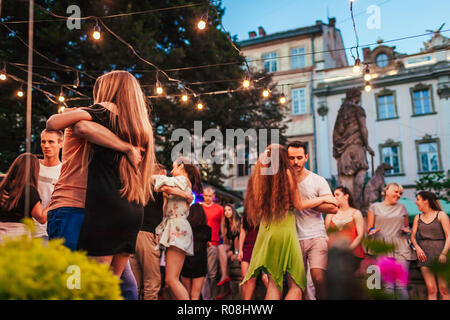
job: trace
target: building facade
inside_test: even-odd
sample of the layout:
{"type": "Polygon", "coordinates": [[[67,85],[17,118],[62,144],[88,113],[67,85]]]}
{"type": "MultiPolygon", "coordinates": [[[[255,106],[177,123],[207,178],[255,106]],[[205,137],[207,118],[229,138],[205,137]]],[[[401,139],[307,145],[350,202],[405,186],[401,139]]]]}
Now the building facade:
{"type": "MultiPolygon", "coordinates": [[[[414,200],[415,183],[423,174],[440,172],[448,174],[450,167],[450,43],[449,39],[442,36],[439,32],[435,32],[432,39],[426,42],[423,50],[416,54],[408,55],[396,53],[395,47],[384,46],[381,42],[373,49],[363,48],[363,64],[368,66],[371,77],[372,90],[368,92],[363,90],[364,84],[362,73],[355,73],[352,67],[333,68],[317,70],[314,85],[314,92],[317,114],[316,121],[317,135],[318,173],[328,179],[335,181],[337,176],[336,160],[332,156],[333,141],[332,136],[337,113],[345,97],[346,90],[353,87],[358,87],[362,89],[361,104],[367,114],[366,122],[369,135],[369,144],[375,152],[373,163],[374,168],[384,161],[394,168],[386,173],[386,183],[395,182],[402,184],[405,188],[405,197],[414,200]]],[[[373,165],[368,153],[369,166],[373,165]]]]}
{"type": "MultiPolygon", "coordinates": [[[[287,99],[287,106],[285,113],[285,120],[287,124],[286,135],[289,141],[298,139],[308,143],[308,150],[310,155],[309,168],[316,171],[317,167],[315,141],[315,119],[316,113],[314,112],[315,98],[312,85],[315,72],[319,70],[348,66],[347,60],[344,49],[343,41],[340,30],[335,28],[336,18],[329,18],[328,25],[318,20],[315,25],[272,34],[266,34],[263,28],[259,26],[258,35],[254,32],[249,32],[249,39],[240,42],[239,44],[251,69],[258,70],[265,70],[273,74],[273,80],[277,85],[277,90],[285,95],[287,99]]],[[[243,165],[236,165],[226,169],[225,173],[232,176],[225,182],[225,186],[231,189],[245,192],[251,167],[243,165]]]]}

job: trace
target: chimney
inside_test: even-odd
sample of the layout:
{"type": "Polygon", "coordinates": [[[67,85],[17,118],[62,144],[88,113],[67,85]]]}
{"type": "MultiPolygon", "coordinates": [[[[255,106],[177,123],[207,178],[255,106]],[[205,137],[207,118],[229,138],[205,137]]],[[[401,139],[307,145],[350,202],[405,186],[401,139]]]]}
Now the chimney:
{"type": "Polygon", "coordinates": [[[329,26],[334,28],[336,23],[336,18],[334,17],[332,18],[328,18],[328,22],[329,26]]]}
{"type": "Polygon", "coordinates": [[[251,31],[247,34],[249,34],[249,38],[255,38],[257,35],[255,31],[251,31]]]}
{"type": "Polygon", "coordinates": [[[263,37],[266,36],[266,33],[263,27],[261,26],[259,27],[258,28],[259,36],[263,37]]]}

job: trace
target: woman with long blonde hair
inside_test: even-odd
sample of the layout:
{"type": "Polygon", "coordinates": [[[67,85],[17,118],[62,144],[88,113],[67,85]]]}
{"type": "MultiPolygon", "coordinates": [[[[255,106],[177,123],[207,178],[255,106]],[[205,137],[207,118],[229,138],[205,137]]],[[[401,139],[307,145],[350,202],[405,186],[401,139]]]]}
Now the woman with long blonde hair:
{"type": "Polygon", "coordinates": [[[86,142],[83,155],[83,169],[88,171],[85,210],[85,215],[78,242],[77,249],[87,251],[88,255],[94,257],[100,262],[110,264],[115,275],[120,276],[128,261],[129,255],[135,252],[136,238],[143,219],[143,208],[152,196],[151,176],[155,162],[153,132],[145,97],[137,79],[127,71],[112,71],[101,76],[96,80],[93,91],[94,99],[94,105],[58,115],[58,126],[67,127],[83,120],[89,120],[97,123],[109,129],[125,142],[137,147],[144,151],[139,163],[136,167],[130,162],[125,154],[93,144],[86,142]]]}
{"type": "Polygon", "coordinates": [[[247,185],[247,193],[245,199],[245,210],[252,225],[259,226],[258,236],[253,250],[249,268],[245,277],[242,282],[243,283],[256,276],[262,271],[268,272],[269,282],[265,300],[276,300],[281,299],[283,290],[283,278],[286,273],[289,289],[285,299],[301,299],[303,290],[306,284],[306,279],[301,249],[297,236],[295,219],[293,209],[302,210],[315,207],[325,202],[335,203],[333,196],[323,196],[308,200],[301,199],[296,182],[296,172],[290,163],[286,149],[279,145],[271,144],[259,158],[253,170],[247,185]]]}

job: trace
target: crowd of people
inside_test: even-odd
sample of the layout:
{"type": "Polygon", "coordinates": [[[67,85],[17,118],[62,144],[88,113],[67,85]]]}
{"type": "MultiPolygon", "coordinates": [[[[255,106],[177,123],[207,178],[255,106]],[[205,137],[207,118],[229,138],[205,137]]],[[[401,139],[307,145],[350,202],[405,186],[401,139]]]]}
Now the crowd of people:
{"type": "MultiPolygon", "coordinates": [[[[365,237],[375,238],[395,245],[395,250],[388,254],[408,270],[410,261],[417,260],[427,287],[429,299],[450,299],[447,282],[431,272],[430,263],[435,260],[445,264],[450,246],[450,225],[448,215],[443,212],[435,195],[427,191],[418,192],[416,205],[422,213],[416,216],[410,230],[406,207],[398,202],[404,189],[394,182],[387,185],[383,195],[384,201],[370,205],[366,223],[361,212],[356,208],[349,190],[341,185],[332,192],[326,179],[306,169],[308,158],[307,145],[299,141],[290,142],[286,147],[272,143],[259,157],[249,177],[242,216],[238,214],[233,204],[218,205],[215,201],[215,190],[210,187],[202,188],[200,170],[186,158],[174,160],[169,176],[166,168],[156,162],[153,131],[143,92],[136,78],[126,71],[112,71],[99,77],[94,86],[94,103],[91,107],[69,109],[48,119],[46,128],[41,134],[42,160],[31,154],[23,153],[14,161],[0,184],[0,239],[31,233],[21,221],[26,217],[32,217],[36,226],[32,236],[45,240],[61,238],[68,249],[85,251],[89,257],[110,266],[114,275],[121,278],[122,295],[126,299],[156,300],[166,298],[185,300],[199,300],[224,299],[231,294],[229,262],[239,261],[241,269],[241,299],[253,300],[258,276],[266,288],[266,299],[310,300],[327,298],[326,278],[329,246],[344,247],[354,253],[355,273],[364,258],[373,254],[361,244],[365,237]],[[203,197],[202,203],[193,203],[193,192],[203,197]],[[62,163],[59,157],[62,148],[62,163]]],[[[408,291],[404,282],[386,285],[386,290],[400,293],[399,298],[408,299],[408,291]]]]}

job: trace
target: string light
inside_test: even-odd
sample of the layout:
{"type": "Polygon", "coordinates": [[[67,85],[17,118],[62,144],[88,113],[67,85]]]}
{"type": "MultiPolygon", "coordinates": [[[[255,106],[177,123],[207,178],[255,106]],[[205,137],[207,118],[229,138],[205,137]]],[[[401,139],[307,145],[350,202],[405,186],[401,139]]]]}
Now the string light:
{"type": "Polygon", "coordinates": [[[360,73],[361,69],[361,62],[359,58],[358,57],[355,61],[355,64],[353,68],[353,72],[356,73],[360,73]]]}
{"type": "Polygon", "coordinates": [[[268,98],[270,94],[269,90],[265,89],[262,94],[264,98],[268,98]]]}
{"type": "Polygon", "coordinates": [[[0,75],[0,79],[1,81],[5,81],[7,78],[5,73],[1,72],[0,75]]]}
{"type": "Polygon", "coordinates": [[[61,87],[61,91],[58,97],[58,101],[62,103],[63,102],[65,101],[65,98],[63,94],[62,88],[61,87]]]}
{"type": "Polygon", "coordinates": [[[370,92],[372,89],[372,87],[369,81],[366,81],[364,88],[364,89],[366,92],[370,92]]]}
{"type": "Polygon", "coordinates": [[[204,107],[202,103],[200,102],[198,102],[197,107],[198,110],[202,110],[204,107]]]}
{"type": "Polygon", "coordinates": [[[372,77],[371,76],[370,71],[368,65],[367,66],[365,70],[364,79],[366,81],[370,81],[372,77]]]}
{"type": "Polygon", "coordinates": [[[22,98],[24,95],[24,91],[22,90],[22,86],[20,89],[18,89],[17,93],[16,91],[16,96],[20,98],[22,98]]]}
{"type": "Polygon", "coordinates": [[[247,79],[245,79],[242,84],[243,87],[247,89],[248,88],[250,87],[250,81],[247,79]]]}
{"type": "Polygon", "coordinates": [[[188,101],[188,97],[187,94],[183,94],[181,98],[181,99],[183,102],[187,102],[188,101]]]}
{"type": "Polygon", "coordinates": [[[63,105],[59,106],[58,107],[58,113],[63,113],[65,109],[65,106],[63,105]]]}
{"type": "Polygon", "coordinates": [[[286,102],[286,98],[284,94],[283,93],[280,97],[279,101],[281,104],[285,104],[286,102]]]}
{"type": "Polygon", "coordinates": [[[164,91],[160,84],[157,84],[156,91],[157,94],[159,95],[163,94],[164,91]]]}
{"type": "Polygon", "coordinates": [[[94,30],[92,34],[93,39],[98,40],[101,38],[100,26],[98,24],[98,19],[96,25],[94,28],[94,30]]]}

